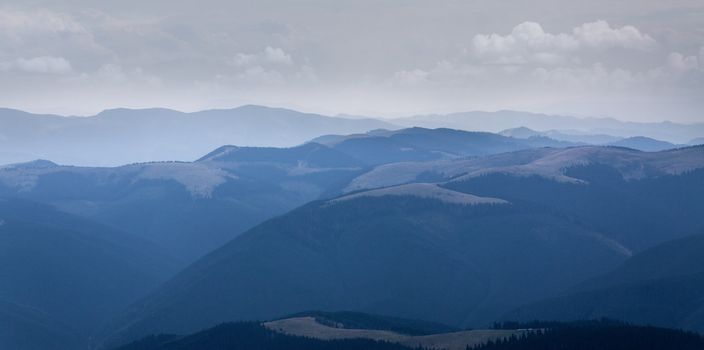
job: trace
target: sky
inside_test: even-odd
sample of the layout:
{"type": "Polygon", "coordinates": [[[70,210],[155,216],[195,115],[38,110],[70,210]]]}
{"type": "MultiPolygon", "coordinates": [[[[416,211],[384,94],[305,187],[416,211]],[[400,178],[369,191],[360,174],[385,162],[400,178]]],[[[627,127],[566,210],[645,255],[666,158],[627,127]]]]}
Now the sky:
{"type": "Polygon", "coordinates": [[[112,107],[163,107],[186,111],[234,107],[245,104],[262,104],[333,115],[388,117],[464,111],[507,109],[580,116],[612,117],[634,121],[704,122],[704,0],[604,0],[582,1],[550,0],[433,1],[395,0],[276,1],[168,0],[136,1],[38,0],[3,0],[0,4],[0,106],[37,112],[87,116],[112,107]]]}

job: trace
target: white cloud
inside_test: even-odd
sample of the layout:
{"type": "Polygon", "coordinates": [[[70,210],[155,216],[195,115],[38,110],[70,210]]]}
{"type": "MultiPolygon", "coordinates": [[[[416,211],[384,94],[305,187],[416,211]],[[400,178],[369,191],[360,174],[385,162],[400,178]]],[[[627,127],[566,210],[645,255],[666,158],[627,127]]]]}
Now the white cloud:
{"type": "Polygon", "coordinates": [[[123,70],[121,66],[116,64],[103,64],[96,73],[96,76],[101,79],[112,82],[122,82],[127,81],[127,74],[123,70]]]}
{"type": "Polygon", "coordinates": [[[239,85],[244,84],[248,86],[257,85],[281,85],[291,81],[308,82],[317,81],[317,76],[314,69],[308,65],[297,65],[292,55],[279,47],[266,46],[261,52],[249,53],[238,53],[229,60],[229,65],[236,68],[235,72],[229,74],[221,73],[216,76],[219,82],[239,85]]]}
{"type": "Polygon", "coordinates": [[[230,61],[231,65],[239,67],[251,67],[267,65],[277,65],[290,66],[294,64],[293,56],[280,48],[268,46],[261,52],[255,53],[237,53],[230,61]]]}
{"type": "Polygon", "coordinates": [[[546,33],[540,24],[535,22],[524,22],[514,27],[510,34],[503,36],[495,33],[487,35],[481,34],[476,34],[472,40],[473,48],[477,54],[509,54],[518,51],[529,51],[534,52],[564,50],[570,50],[578,48],[578,43],[574,37],[566,34],[556,34],[546,33]]]}
{"type": "Polygon", "coordinates": [[[695,86],[704,87],[704,47],[701,47],[698,54],[686,55],[679,52],[673,52],[668,55],[661,66],[649,70],[646,75],[648,79],[656,83],[660,86],[670,85],[683,86],[695,86]]]}
{"type": "Polygon", "coordinates": [[[606,48],[619,47],[631,49],[647,49],[655,45],[655,40],[648,35],[643,33],[637,28],[629,25],[618,28],[612,28],[605,20],[600,20],[595,22],[587,23],[573,29],[573,35],[582,45],[597,48],[606,48]]]}
{"type": "Polygon", "coordinates": [[[0,65],[0,70],[8,71],[9,70],[17,70],[31,73],[54,74],[67,74],[72,72],[73,70],[70,62],[63,57],[47,56],[41,56],[28,59],[22,58],[18,59],[13,62],[5,62],[0,65]]]}
{"type": "Polygon", "coordinates": [[[415,69],[413,70],[404,70],[396,72],[393,80],[398,83],[404,85],[417,85],[426,82],[430,73],[427,71],[419,69],[415,69]]]}
{"type": "Polygon", "coordinates": [[[242,67],[248,66],[256,64],[257,60],[257,56],[253,54],[238,53],[234,56],[230,62],[231,64],[235,66],[242,67]]]}
{"type": "Polygon", "coordinates": [[[702,63],[697,56],[685,56],[678,52],[674,52],[667,56],[667,67],[677,71],[685,71],[699,68],[702,63]]]}
{"type": "Polygon", "coordinates": [[[671,54],[666,67],[659,67],[649,72],[647,67],[621,67],[612,60],[613,54],[609,50],[615,48],[625,50],[621,54],[629,60],[642,61],[643,57],[656,54],[654,39],[633,26],[613,27],[607,21],[600,20],[575,26],[570,33],[547,33],[541,24],[534,22],[524,22],[515,26],[509,34],[478,34],[473,37],[469,47],[453,58],[441,60],[433,67],[398,71],[391,78],[392,85],[409,86],[431,85],[435,88],[440,87],[459,89],[516,87],[538,89],[542,87],[553,89],[565,88],[585,92],[590,89],[600,92],[629,87],[655,85],[666,76],[673,82],[673,71],[691,69],[701,64],[696,56],[686,56],[676,53],[671,54]]]}
{"type": "Polygon", "coordinates": [[[546,32],[540,23],[532,22],[524,22],[514,27],[510,34],[505,35],[495,34],[477,34],[472,39],[469,54],[486,63],[501,64],[524,64],[528,63],[545,64],[560,64],[570,59],[577,60],[576,52],[582,50],[606,49],[618,47],[629,49],[647,49],[655,44],[655,40],[646,34],[641,33],[638,29],[632,26],[613,28],[605,21],[599,21],[586,23],[574,28],[570,34],[564,33],[555,34],[546,32]],[[576,57],[568,57],[572,53],[576,57]]]}
{"type": "Polygon", "coordinates": [[[266,61],[270,63],[287,65],[291,65],[294,63],[292,58],[290,54],[286,53],[285,51],[280,48],[275,48],[267,46],[264,51],[263,56],[266,61]]]}
{"type": "Polygon", "coordinates": [[[83,34],[87,33],[86,28],[67,14],[63,13],[58,13],[45,10],[27,11],[19,11],[4,9],[0,9],[0,34],[7,39],[13,39],[17,40],[26,35],[54,33],[55,34],[65,33],[76,34],[83,34]]]}

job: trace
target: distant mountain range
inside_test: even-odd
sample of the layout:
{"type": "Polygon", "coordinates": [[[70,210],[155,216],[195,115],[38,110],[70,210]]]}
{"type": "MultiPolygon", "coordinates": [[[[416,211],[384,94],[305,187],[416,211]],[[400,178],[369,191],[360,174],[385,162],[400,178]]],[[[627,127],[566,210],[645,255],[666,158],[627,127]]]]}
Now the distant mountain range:
{"type": "MultiPolygon", "coordinates": [[[[510,137],[523,139],[548,138],[565,142],[571,142],[584,145],[588,144],[624,147],[635,149],[647,152],[654,152],[659,151],[688,146],[686,145],[679,145],[642,136],[638,136],[622,138],[608,135],[596,135],[580,133],[571,134],[554,130],[544,132],[540,132],[524,127],[503,130],[499,134],[510,137]]],[[[691,141],[696,144],[696,140],[691,141]]]]}
{"type": "Polygon", "coordinates": [[[689,144],[692,145],[700,145],[704,144],[704,137],[700,137],[702,138],[697,138],[690,141],[689,144]]]}
{"type": "Polygon", "coordinates": [[[288,147],[298,145],[320,135],[333,133],[350,134],[381,128],[394,129],[395,125],[380,120],[336,118],[284,109],[250,105],[226,110],[209,110],[191,113],[186,113],[165,109],[119,109],[107,110],[91,117],[64,117],[53,115],[37,115],[10,109],[0,109],[0,164],[29,161],[36,159],[49,159],[60,164],[102,166],[113,166],[139,162],[173,160],[191,161],[220,146],[230,144],[253,146],[288,147]]]}
{"type": "MultiPolygon", "coordinates": [[[[657,123],[633,122],[626,122],[611,118],[582,118],[515,111],[499,111],[493,112],[473,111],[439,115],[421,115],[389,120],[394,124],[408,127],[413,126],[432,128],[438,128],[442,127],[463,130],[496,132],[522,126],[535,130],[556,130],[569,134],[604,135],[623,138],[642,136],[666,141],[677,144],[686,144],[704,134],[704,123],[688,124],[680,124],[666,121],[657,123]]],[[[594,143],[602,143],[602,139],[594,143]]]]}
{"type": "MultiPolygon", "coordinates": [[[[641,136],[678,144],[685,144],[704,135],[704,124],[650,123],[634,123],[602,118],[579,118],[507,111],[491,112],[470,112],[445,115],[418,116],[396,119],[346,118],[299,112],[286,109],[249,105],[231,109],[211,110],[187,113],[166,109],[112,109],[87,117],[66,117],[54,115],[40,115],[9,109],[0,109],[0,164],[5,164],[45,159],[61,164],[84,166],[114,166],[140,162],[159,161],[192,161],[212,150],[223,145],[271,147],[294,147],[322,135],[346,135],[364,133],[377,129],[398,130],[406,127],[449,128],[468,131],[494,132],[524,126],[536,130],[557,130],[540,135],[554,140],[575,143],[604,144],[625,138],[641,136]]],[[[665,145],[647,149],[664,149],[665,145]]],[[[631,143],[630,147],[638,147],[637,143],[631,143]]]]}

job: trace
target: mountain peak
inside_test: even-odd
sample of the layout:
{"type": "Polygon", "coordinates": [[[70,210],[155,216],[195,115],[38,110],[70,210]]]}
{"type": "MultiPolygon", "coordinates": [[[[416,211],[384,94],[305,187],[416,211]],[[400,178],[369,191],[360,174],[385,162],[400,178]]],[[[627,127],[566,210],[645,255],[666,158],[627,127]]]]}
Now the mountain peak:
{"type": "Polygon", "coordinates": [[[518,127],[504,130],[499,132],[499,134],[504,136],[516,138],[525,139],[536,136],[544,136],[544,133],[539,132],[524,126],[520,126],[522,127],[518,127]]]}
{"type": "Polygon", "coordinates": [[[16,169],[47,169],[52,168],[60,166],[52,161],[42,159],[38,159],[32,161],[21,163],[12,164],[7,166],[16,169]]]}

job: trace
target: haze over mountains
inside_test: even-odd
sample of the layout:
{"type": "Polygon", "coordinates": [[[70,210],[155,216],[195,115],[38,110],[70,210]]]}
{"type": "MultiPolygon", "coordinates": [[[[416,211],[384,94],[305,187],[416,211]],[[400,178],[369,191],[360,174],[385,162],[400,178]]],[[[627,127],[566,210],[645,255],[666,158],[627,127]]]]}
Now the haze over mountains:
{"type": "MultiPolygon", "coordinates": [[[[238,108],[185,113],[167,109],[111,109],[89,117],[65,117],[54,115],[38,115],[10,109],[0,109],[0,165],[42,159],[47,159],[60,164],[90,166],[114,166],[140,162],[173,160],[192,161],[221,145],[288,147],[296,146],[322,135],[331,134],[346,135],[366,132],[377,129],[397,130],[406,127],[449,128],[470,131],[498,132],[509,128],[526,127],[537,130],[554,130],[540,135],[560,141],[594,144],[604,144],[635,136],[648,137],[676,144],[686,144],[704,135],[704,124],[685,125],[667,122],[659,123],[633,123],[604,118],[579,118],[507,111],[489,112],[471,112],[442,115],[418,116],[398,119],[342,118],[253,105],[246,105],[238,108]]],[[[666,149],[669,144],[661,143],[655,145],[631,142],[623,145],[629,147],[641,147],[645,150],[666,149]]]]}
{"type": "Polygon", "coordinates": [[[625,122],[612,118],[582,118],[513,111],[500,111],[494,112],[474,111],[440,115],[422,115],[391,120],[399,125],[434,128],[443,127],[466,130],[478,130],[496,132],[521,126],[536,130],[555,130],[562,131],[567,134],[579,134],[608,135],[623,138],[643,136],[680,144],[685,144],[698,137],[704,130],[704,123],[690,125],[680,124],[664,121],[659,123],[625,122]]]}
{"type": "MultiPolygon", "coordinates": [[[[0,243],[3,277],[10,282],[0,287],[0,325],[8,325],[0,336],[0,346],[21,349],[86,349],[121,345],[151,334],[189,334],[224,322],[266,320],[313,310],[347,310],[448,324],[451,328],[484,328],[498,320],[557,319],[567,321],[606,316],[636,322],[702,331],[701,290],[697,239],[688,236],[704,233],[704,148],[650,139],[564,130],[537,131],[518,125],[499,133],[418,127],[402,128],[376,120],[339,119],[254,106],[228,111],[215,111],[184,115],[168,110],[114,111],[84,119],[16,114],[18,120],[62,122],[45,129],[26,124],[23,135],[35,141],[37,133],[74,142],[67,148],[50,149],[56,155],[98,157],[111,161],[133,157],[133,147],[176,155],[188,147],[193,161],[144,162],[110,167],[59,165],[52,158],[0,166],[0,243]],[[290,139],[271,131],[261,140],[247,120],[281,125],[290,139]],[[232,138],[254,141],[292,143],[293,147],[253,147],[218,143],[232,138]],[[136,142],[119,140],[119,135],[136,134],[121,122],[142,125],[136,142]],[[673,297],[683,301],[672,315],[666,307],[673,297]],[[653,308],[647,315],[635,311],[643,299],[653,308]],[[196,155],[196,150],[215,141],[219,144],[196,155]],[[97,146],[81,152],[83,141],[97,146]],[[105,150],[120,146],[124,154],[105,150]],[[188,127],[195,139],[184,138],[188,127]]],[[[17,138],[4,138],[9,146],[19,142],[17,138]]]]}
{"type": "Polygon", "coordinates": [[[655,0],[411,1],[403,0],[267,1],[225,0],[173,1],[1,0],[0,5],[0,350],[704,350],[704,0],[655,0]]]}
{"type": "Polygon", "coordinates": [[[210,110],[192,113],[185,113],[167,109],[111,109],[91,117],[62,117],[54,115],[35,115],[15,110],[0,109],[0,164],[29,161],[36,159],[49,159],[57,163],[71,165],[112,166],[138,162],[171,160],[192,161],[220,146],[230,144],[250,146],[295,146],[322,134],[339,133],[347,134],[382,128],[395,128],[393,124],[376,120],[334,118],[282,109],[250,105],[228,110],[210,110]]]}
{"type": "MultiPolygon", "coordinates": [[[[191,266],[133,308],[124,321],[127,338],[161,332],[185,333],[231,319],[265,319],[302,309],[355,310],[430,320],[465,327],[486,324],[511,308],[550,295],[616,266],[636,252],[668,240],[693,234],[704,227],[703,187],[704,149],[697,147],[657,153],[647,153],[619,148],[583,147],[563,149],[535,149],[469,160],[459,160],[461,176],[436,170],[447,178],[437,190],[426,192],[407,184],[378,194],[373,190],[309,204],[259,225],[191,266]],[[529,282],[539,276],[540,284],[529,282]]],[[[427,171],[435,168],[433,162],[425,162],[427,171]]],[[[441,163],[452,169],[456,161],[441,163]]]]}
{"type": "Polygon", "coordinates": [[[420,161],[462,158],[546,146],[567,146],[572,145],[547,139],[522,140],[486,133],[475,133],[442,129],[434,130],[415,128],[383,133],[375,136],[353,137],[327,146],[313,142],[290,148],[269,148],[222,146],[193,162],[161,162],[134,164],[111,168],[61,166],[49,161],[38,161],[0,167],[0,194],[51,204],[65,211],[124,230],[156,242],[186,263],[216,248],[257,223],[316,199],[341,193],[352,179],[379,164],[403,161],[420,161]]]}

